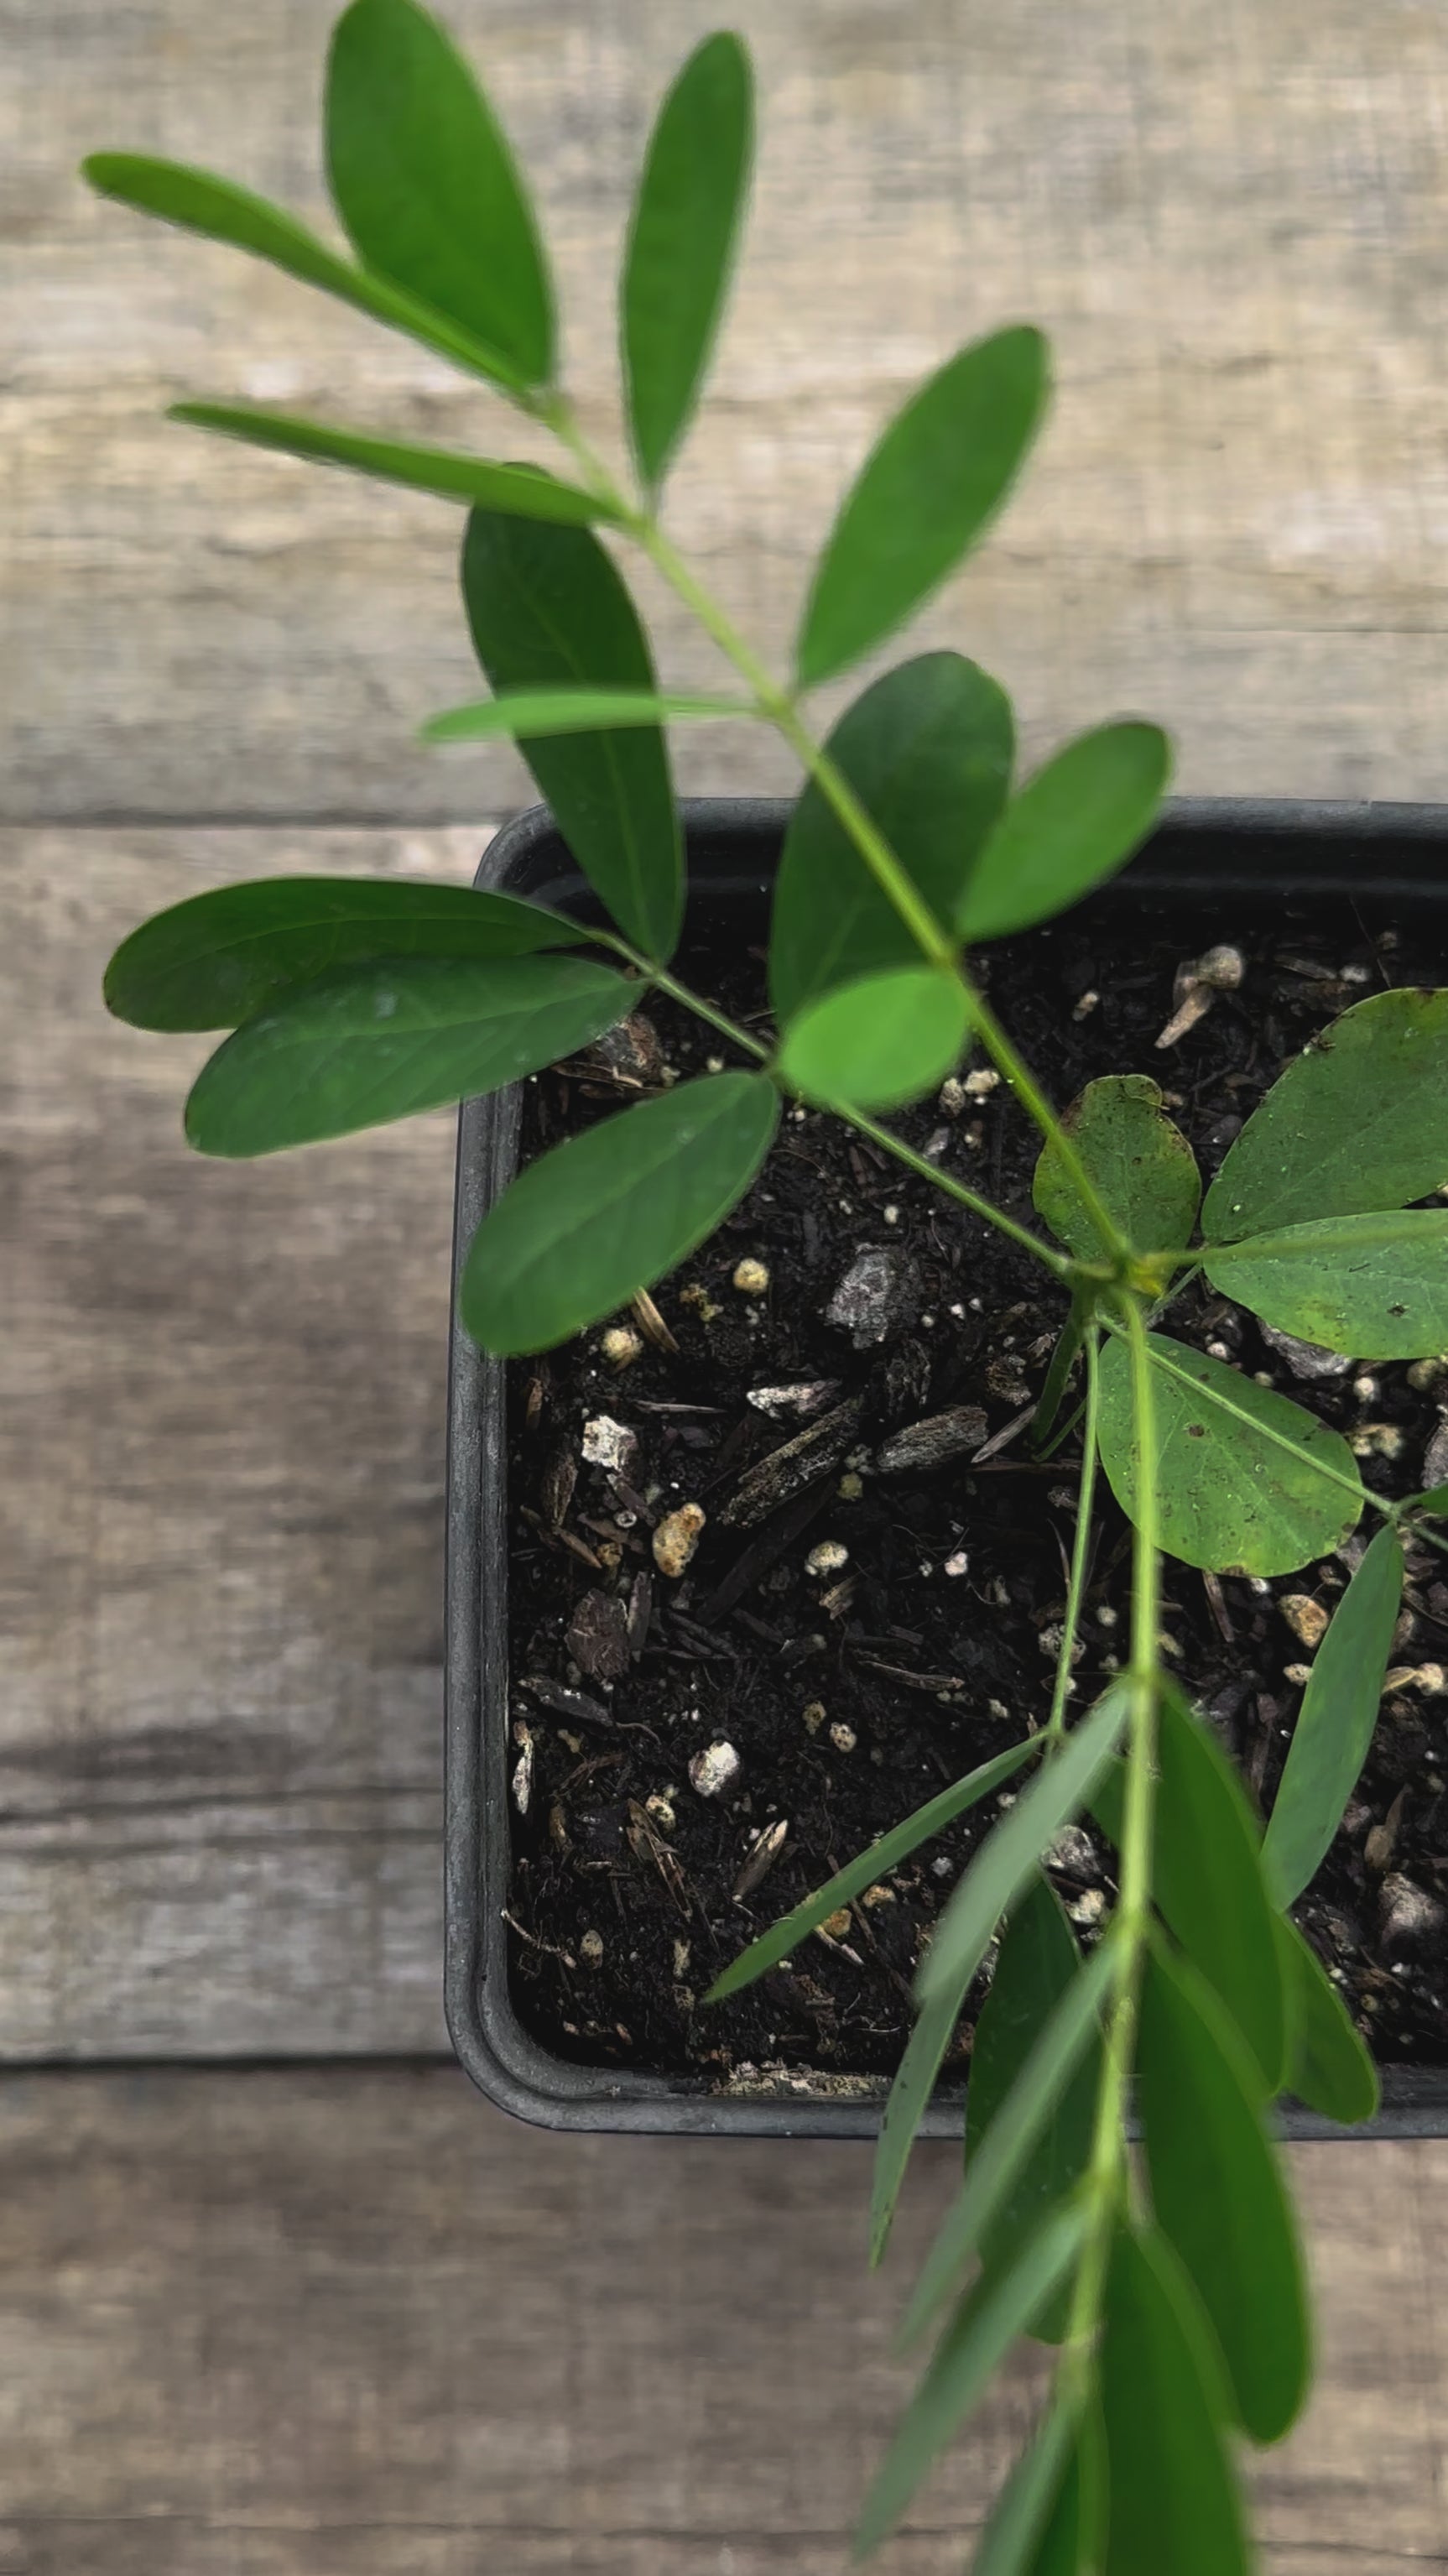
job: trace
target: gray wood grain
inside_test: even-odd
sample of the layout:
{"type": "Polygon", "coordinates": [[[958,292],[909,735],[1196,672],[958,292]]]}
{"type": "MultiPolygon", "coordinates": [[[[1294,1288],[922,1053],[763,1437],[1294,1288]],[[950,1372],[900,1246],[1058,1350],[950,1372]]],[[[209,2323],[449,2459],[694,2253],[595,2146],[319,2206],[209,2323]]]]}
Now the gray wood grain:
{"type": "MultiPolygon", "coordinates": [[[[0,2415],[0,2567],[9,2576],[465,2576],[494,2564],[524,2576],[838,2576],[859,2494],[912,2380],[888,2349],[900,2298],[952,2182],[949,2149],[921,2153],[889,2265],[872,2281],[861,2264],[869,2150],[834,2145],[549,2138],[511,2125],[480,2102],[454,2070],[9,2077],[0,2089],[0,2255],[6,2343],[25,2356],[0,2415]]],[[[1442,2495],[1445,2375],[1421,2261],[1448,2178],[1442,2146],[1341,2144],[1294,2151],[1321,2279],[1322,2360],[1316,2405],[1291,2442],[1254,2469],[1266,2568],[1285,2576],[1386,2576],[1399,2566],[1448,2564],[1442,2495]]],[[[953,2576],[1028,2416],[1030,2371],[1011,2372],[877,2562],[882,2576],[953,2576]]]]}
{"type": "MultiPolygon", "coordinates": [[[[1134,709],[1174,728],[1183,790],[1418,797],[1448,793],[1443,678],[1445,486],[1441,344],[1448,62],[1429,0],[1286,0],[1209,19],[1189,0],[976,9],[967,0],[741,1],[764,87],[764,142],[747,262],[705,413],[670,500],[675,532],[763,644],[784,649],[815,544],[868,438],[913,382],[962,340],[1016,317],[1039,321],[1057,352],[1056,411],[1026,486],[976,565],[918,630],[976,651],[1019,695],[1029,756],[1084,721],[1134,709]]],[[[185,393],[242,396],[521,454],[535,444],[487,394],[412,347],[258,265],[94,202],[73,175],[84,150],[119,143],[219,166],[323,221],[317,97],[332,0],[258,0],[245,12],[76,0],[60,13],[5,0],[0,149],[0,434],[7,614],[0,652],[3,812],[11,816],[466,817],[521,801],[522,769],[507,749],[420,751],[417,721],[475,687],[455,595],[456,516],[440,505],[167,426],[162,406],[185,393]]],[[[716,14],[707,0],[458,0],[449,16],[483,67],[538,188],[567,301],[569,370],[590,428],[616,433],[613,285],[629,188],[653,102],[674,63],[716,14]]],[[[693,788],[785,787],[790,766],[764,738],[711,728],[683,741],[679,766],[693,788]]],[[[709,654],[665,606],[660,659],[678,680],[705,677],[709,654]]]]}

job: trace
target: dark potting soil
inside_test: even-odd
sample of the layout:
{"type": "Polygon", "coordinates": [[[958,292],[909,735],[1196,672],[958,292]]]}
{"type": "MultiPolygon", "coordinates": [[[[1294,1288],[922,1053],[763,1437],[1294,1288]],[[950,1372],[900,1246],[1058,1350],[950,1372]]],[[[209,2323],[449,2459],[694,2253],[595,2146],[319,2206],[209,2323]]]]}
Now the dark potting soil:
{"type": "MultiPolygon", "coordinates": [[[[533,2034],[561,2056],[745,2087],[809,2069],[840,2080],[893,2072],[911,2022],[910,1981],[923,1936],[1001,1805],[992,1797],[914,1855],[752,1989],[717,2007],[698,1999],[747,1941],[915,1807],[1046,1719],[1073,1519],[1079,1439],[1034,1464],[1023,1435],[1066,1301],[1028,1255],[828,1116],[790,1111],[755,1188],[714,1239],[657,1291],[636,1358],[615,1366],[599,1331],[509,1372],[513,1998],[533,2034]],[[683,1574],[658,1570],[653,1531],[691,1503],[706,1519],[683,1574]],[[945,1412],[956,1447],[940,1464],[911,1466],[888,1443],[945,1412]]],[[[1368,931],[1350,910],[1256,932],[1217,913],[1189,927],[1244,950],[1245,980],[1169,1051],[1154,1042],[1171,1015],[1183,933],[1099,904],[991,950],[984,963],[995,1009],[1059,1103],[1105,1072],[1150,1071],[1196,1151],[1205,1183],[1282,1063],[1337,1012],[1388,983],[1448,983],[1448,950],[1417,930],[1368,931]]],[[[1377,1734],[1346,1823],[1297,1914],[1381,2063],[1448,2063],[1448,1557],[1422,1545],[1410,1552],[1406,1603],[1377,1734]]],[[[1163,1652],[1270,1810],[1315,1640],[1373,1526],[1368,1517],[1337,1555],[1268,1584],[1164,1563],[1163,1652]]],[[[1199,1281],[1173,1306],[1168,1329],[1306,1403],[1350,1438],[1370,1489],[1394,1497],[1448,1476],[1448,1369],[1381,1363],[1306,1382],[1250,1317],[1199,1281]]],[[[527,1155],[728,1052],[699,1022],[661,1001],[643,1022],[529,1086],[522,1150],[527,1155]]],[[[1029,1224],[1037,1139],[1009,1092],[976,1066],[962,1087],[891,1122],[910,1144],[1029,1224]]],[[[1126,1651],[1130,1532],[1103,1479],[1073,1709],[1089,1706],[1126,1651]]],[[[1110,1845],[1073,1829],[1051,1875],[1086,1943],[1115,1894],[1110,1845]]],[[[739,1019],[765,1024],[762,951],[686,958],[682,970],[739,1019]]],[[[978,1986],[952,2054],[968,2054],[978,1986]]]]}

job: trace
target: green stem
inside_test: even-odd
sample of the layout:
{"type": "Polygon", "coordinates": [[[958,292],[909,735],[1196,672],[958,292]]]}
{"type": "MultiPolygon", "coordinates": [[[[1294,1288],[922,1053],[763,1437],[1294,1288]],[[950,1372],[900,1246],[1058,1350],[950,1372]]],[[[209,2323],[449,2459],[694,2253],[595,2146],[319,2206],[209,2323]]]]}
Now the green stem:
{"type": "Polygon", "coordinates": [[[1001,1209],[934,1164],[863,1113],[845,1110],[836,1112],[861,1134],[890,1152],[906,1168],[929,1181],[943,1193],[982,1218],[1023,1247],[1064,1281],[1070,1274],[1071,1263],[1001,1209]]]}
{"type": "Polygon", "coordinates": [[[1087,1382],[1086,1413],[1083,1448],[1065,1614],[1046,1736],[1048,1747],[1063,1741],[1074,1646],[1079,1628],[1089,1561],[1097,1460],[1097,1429],[1099,1414],[1098,1332],[1094,1326],[1084,1330],[1087,1382]]]}
{"type": "Polygon", "coordinates": [[[1084,1340],[1092,1309],[1084,1292],[1078,1287],[1074,1293],[1069,1315],[1055,1346],[1028,1435],[1033,1445],[1039,1447],[1049,1433],[1064,1398],[1072,1366],[1084,1340]]]}

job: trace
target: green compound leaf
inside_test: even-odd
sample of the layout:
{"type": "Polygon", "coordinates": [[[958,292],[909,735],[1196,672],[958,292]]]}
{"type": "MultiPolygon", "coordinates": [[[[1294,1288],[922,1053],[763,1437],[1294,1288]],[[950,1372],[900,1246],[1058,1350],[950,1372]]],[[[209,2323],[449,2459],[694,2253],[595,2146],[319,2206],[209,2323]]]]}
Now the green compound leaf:
{"type": "Polygon", "coordinates": [[[753,95],[749,58],[739,37],[725,31],[708,36],[691,54],[664,100],[650,140],[628,238],[620,297],[623,363],[629,427],[645,486],[657,487],[693,412],[722,309],[747,189],[753,141],[753,95]]]}
{"type": "Polygon", "coordinates": [[[288,213],[229,181],[187,166],[148,156],[113,152],[92,155],[82,165],[82,174],[99,194],[202,236],[250,252],[301,281],[316,286],[510,392],[520,390],[523,378],[502,352],[412,296],[340,258],[288,213]]]}
{"type": "Polygon", "coordinates": [[[514,897],[462,887],[398,881],[301,876],[245,882],[189,898],[146,921],[116,949],[105,972],[104,998],[111,1013],[132,1025],[158,1031],[234,1028],[252,1018],[289,985],[306,983],[340,966],[413,956],[503,958],[587,944],[592,934],[574,922],[514,897]]]}
{"type": "Polygon", "coordinates": [[[335,465],[455,501],[471,503],[511,515],[571,525],[613,521],[618,515],[604,502],[538,468],[520,464],[498,464],[459,453],[387,439],[249,406],[189,402],[171,406],[167,418],[214,431],[265,449],[335,465]]]}
{"type": "Polygon", "coordinates": [[[1159,2229],[1118,2232],[1109,2269],[1099,2367],[1107,2465],[1108,2521],[1104,2576],[1251,2576],[1252,2566],[1239,2495],[1222,2433],[1228,2396],[1208,2323],[1184,2268],[1159,2229]]]}
{"type": "Polygon", "coordinates": [[[798,684],[805,688],[827,679],[871,651],[922,605],[985,532],[1009,493],[1042,418],[1047,392],[1047,348],[1038,330],[1013,326],[962,350],[920,389],[882,435],[843,504],[817,568],[804,614],[796,655],[798,684]]]}
{"type": "Polygon", "coordinates": [[[1335,1836],[1373,1739],[1404,1581],[1404,1552],[1395,1530],[1385,1525],[1370,1543],[1338,1604],[1313,1662],[1263,1846],[1263,1865],[1275,1905],[1285,1909],[1310,1883],[1335,1836]]]}
{"type": "MultiPolygon", "coordinates": [[[[1061,1120],[1108,1210],[1129,1243],[1138,1251],[1176,1251],[1187,1245],[1200,1200],[1200,1181],[1194,1156],[1185,1137],[1163,1110],[1161,1089],[1149,1076],[1108,1076],[1091,1082],[1061,1120]]],[[[1037,1161],[1033,1186],[1034,1206],[1061,1242],[1080,1259],[1100,1260],[1109,1252],[1054,1143],[1048,1142],[1037,1161]]]]}
{"type": "Polygon", "coordinates": [[[1320,1225],[1326,1218],[1399,1208],[1432,1192],[1445,1179],[1445,1124],[1448,1120],[1448,992],[1402,988],[1375,995],[1340,1015],[1286,1068],[1234,1142],[1208,1193],[1203,1212],[1203,1231],[1215,1245],[1295,1224],[1320,1225]]]}
{"type": "Polygon", "coordinates": [[[352,965],[285,992],[262,1015],[243,1024],[209,1059],[192,1089],[186,1108],[186,1137],[201,1152],[224,1157],[251,1157],[385,1123],[500,1088],[574,1052],[625,1016],[637,1001],[639,987],[606,967],[568,957],[533,956],[500,960],[418,957],[352,965]]]}
{"type": "MultiPolygon", "coordinates": [[[[1355,1525],[1363,1508],[1363,1491],[1353,1454],[1342,1436],[1295,1403],[1215,1360],[1162,1334],[1151,1334],[1148,1345],[1154,1374],[1156,1463],[1163,1547],[1188,1564],[1261,1577],[1296,1569],[1312,1557],[1330,1554],[1355,1525]]],[[[1116,1336],[1103,1349],[1100,1374],[1100,1450],[1114,1493],[1129,1517],[1135,1517],[1138,1467],[1128,1349],[1116,1336]]]]}
{"type": "MultiPolygon", "coordinates": [[[[1073,2144],[1083,2059],[1091,2082],[1099,2050],[1099,2016],[1115,1966],[1109,1941],[1103,1941],[1030,2026],[1008,2036],[1017,2039],[1016,2062],[1005,2068],[997,2045],[995,2099],[988,2107],[975,2108],[982,2077],[981,2041],[984,2014],[973,2046],[967,2116],[976,2134],[968,2143],[965,2181],[959,2198],[948,2213],[920,2275],[899,2335],[902,2344],[913,2341],[936,2316],[972,2255],[988,2242],[997,2252],[1015,2215],[1019,2186],[1035,2176],[1038,2164],[1063,2175],[1057,2198],[1079,2167],[1063,2148],[1073,2144]]],[[[999,1962],[986,2009],[993,2009],[1001,1970],[999,1962]]]]}
{"type": "Polygon", "coordinates": [[[753,1942],[715,1981],[703,1998],[705,2004],[720,2001],[749,1984],[784,1959],[824,1921],[889,1872],[976,1803],[1009,1780],[1040,1747],[1040,1738],[1028,1738],[982,1765],[915,1811],[753,1942]]]}
{"type": "MultiPolygon", "coordinates": [[[[469,518],[461,562],[464,597],[475,650],[494,694],[573,687],[658,694],[649,648],[628,591],[610,556],[587,529],[543,525],[476,509],[469,518]]],[[[671,954],[682,918],[683,876],[680,833],[664,736],[656,727],[592,731],[533,742],[524,756],[579,866],[624,932],[653,958],[671,954]]]]}
{"type": "Polygon", "coordinates": [[[1402,1210],[1358,1214],[1280,1228],[1206,1251],[1203,1264],[1211,1283],[1277,1328],[1331,1350],[1363,1359],[1400,1359],[1434,1355],[1448,1343],[1448,1210],[1402,1210]]]}
{"type": "Polygon", "coordinates": [[[508,737],[520,740],[546,738],[590,730],[654,726],[671,718],[750,718],[755,711],[748,702],[702,695],[622,690],[561,689],[521,691],[447,710],[420,728],[420,738],[436,743],[508,737]]]}
{"type": "Polygon", "coordinates": [[[956,1887],[938,1923],[915,1980],[922,2006],[969,1981],[976,1973],[1000,1916],[1017,1900],[1051,1839],[1089,1800],[1126,1724],[1130,1694],[1124,1683],[1113,1683],[1031,1782],[985,1840],[956,1887]]]}
{"type": "MultiPolygon", "coordinates": [[[[835,725],[825,748],[942,927],[947,929],[969,859],[1000,811],[1008,789],[1015,740],[1011,704],[997,683],[962,655],[942,650],[899,665],[867,688],[835,725]]],[[[812,999],[867,974],[920,961],[919,945],[879,886],[820,788],[810,780],[796,803],[786,831],[774,897],[769,960],[770,995],[781,1026],[812,999]]]]}
{"type": "Polygon", "coordinates": [[[976,2283],[941,2340],[869,2492],[856,2530],[853,2554],[858,2560],[880,2545],[900,2519],[917,2487],[976,2403],[1012,2344],[1067,2279],[1079,2256],[1088,2224],[1083,2208],[1069,2206],[1051,2211],[1007,2268],[976,2283]]]}
{"type": "Polygon", "coordinates": [[[960,1059],[969,1033],[969,1013],[959,978],[940,968],[921,966],[893,969],[849,983],[807,1005],[791,1023],[778,1055],[778,1076],[805,1099],[829,1108],[894,1109],[937,1087],[960,1059]]]}
{"type": "Polygon", "coordinates": [[[1278,1952],[1289,2009],[1289,2057],[1284,2089],[1298,2100],[1344,2126],[1374,2118],[1380,2105],[1380,2086],[1375,2066],[1347,2011],[1342,1998],[1298,1927],[1282,1914],[1274,1918],[1278,1952]]]}
{"type": "Polygon", "coordinates": [[[1148,1955],[1143,1985],[1137,2059],[1137,2094],[1155,2217],[1186,2266],[1216,2334],[1232,2388],[1237,2419],[1251,2438],[1264,2444],[1282,2438],[1304,2403],[1312,2371],[1303,2260],[1279,2160],[1262,2124],[1260,2070],[1204,1977],[1160,1943],[1148,1955]]]}
{"type": "Polygon", "coordinates": [[[752,1182],[768,1151],[779,1119],[779,1097],[771,1083],[752,1073],[734,1072],[687,1083],[628,1109],[543,1155],[513,1181],[479,1227],[465,1264],[460,1294],[462,1322],[479,1346],[503,1358],[548,1349],[613,1313],[641,1289],[651,1286],[709,1236],[752,1182]]]}
{"type": "Polygon", "coordinates": [[[363,267],[436,311],[501,354],[523,385],[549,383],[554,365],[554,308],[535,220],[507,142],[466,61],[437,21],[411,0],[354,0],[335,26],[329,54],[325,114],[328,171],[334,203],[363,267]]]}
{"type": "Polygon", "coordinates": [[[1154,725],[1128,719],[1102,726],[1069,743],[1026,782],[1009,804],[973,864],[956,911],[955,926],[961,940],[970,943],[1004,936],[1055,916],[1118,872],[1149,834],[1171,774],[1169,739],[1154,725]]]}
{"type": "MultiPolygon", "coordinates": [[[[1008,1916],[993,1977],[972,2046],[966,2116],[966,2185],[994,2130],[1007,2121],[1018,2084],[1055,2009],[1085,1981],[1079,1950],[1061,1904],[1045,1878],[1034,1875],[1008,1916]]],[[[1033,2138],[1011,2156],[1012,2182],[998,2209],[983,2225],[979,2241],[983,2268],[993,2272],[1010,2261],[1046,2211],[1066,2199],[1090,2161],[1100,2066],[1099,2035],[1092,2046],[1095,2010],[1082,2023],[1068,2022],[1068,2038],[1081,2029],[1073,2065],[1069,2046],[1061,2052],[1062,2080],[1053,2105],[1033,2138]]],[[[1059,2343],[1067,2329],[1064,2308],[1059,2306],[1035,2319],[1031,2331],[1042,2340],[1059,2343]]]]}

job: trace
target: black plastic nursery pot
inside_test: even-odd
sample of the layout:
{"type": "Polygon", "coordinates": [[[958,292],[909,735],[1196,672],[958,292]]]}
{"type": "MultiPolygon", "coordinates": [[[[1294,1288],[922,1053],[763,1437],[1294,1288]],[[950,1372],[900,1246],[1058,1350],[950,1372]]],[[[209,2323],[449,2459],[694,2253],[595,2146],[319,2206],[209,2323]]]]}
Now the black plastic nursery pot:
{"type": "MultiPolygon", "coordinates": [[[[653,2073],[566,2056],[531,2029],[516,1986],[516,1935],[508,1921],[517,1818],[511,1796],[507,1366],[479,1353],[458,1322],[455,1301],[450,1365],[446,1649],[446,2005],[459,2060],[486,2096],[517,2116],[548,2127],[709,2135],[873,2136],[889,2079],[837,2064],[713,2081],[696,2068],[653,2073]]],[[[1179,799],[1127,871],[1067,917],[1109,955],[1112,937],[1150,925],[1189,956],[1216,939],[1329,932],[1428,934],[1448,944],[1448,807],[1179,799]]],[[[763,943],[772,876],[790,808],[783,800],[696,800],[683,804],[691,892],[686,944],[719,958],[763,943]]],[[[522,1088],[464,1105],[460,1119],[454,1250],[455,1283],[478,1223],[518,1166],[523,1099],[522,1088]]],[[[597,910],[545,808],[532,808],[499,832],[486,853],[476,881],[597,920],[597,910]]],[[[1382,2111],[1371,2127],[1347,2132],[1291,2104],[1280,2115],[1288,2136],[1448,2136],[1448,2064],[1384,2065],[1382,2111]]],[[[925,2118],[924,2135],[958,2137],[963,2129],[964,2084],[943,2085],[925,2118]]],[[[737,1947],[794,1896],[750,1920],[741,1915],[737,1947]]],[[[1061,1098],[1049,1061],[1035,1068],[1061,1098]]]]}

